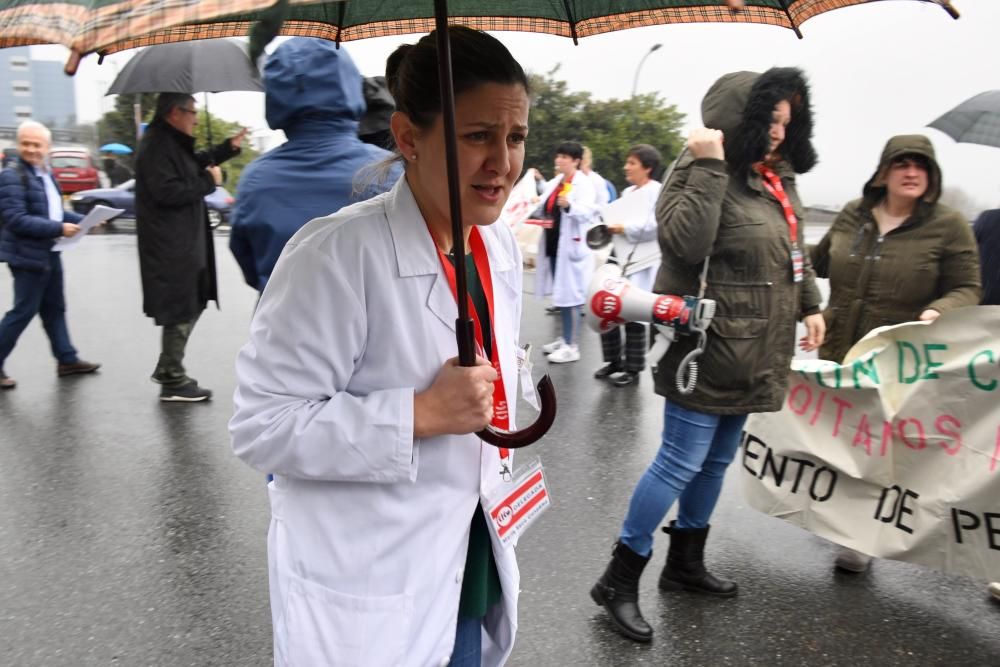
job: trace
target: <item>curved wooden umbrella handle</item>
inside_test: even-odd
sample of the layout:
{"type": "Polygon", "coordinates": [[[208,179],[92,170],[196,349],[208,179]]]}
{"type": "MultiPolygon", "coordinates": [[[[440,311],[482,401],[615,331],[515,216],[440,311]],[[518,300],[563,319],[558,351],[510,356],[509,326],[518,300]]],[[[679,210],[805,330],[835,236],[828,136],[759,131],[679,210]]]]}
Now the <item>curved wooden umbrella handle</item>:
{"type": "Polygon", "coordinates": [[[537,382],[536,389],[540,398],[541,409],[534,423],[527,427],[516,431],[508,431],[488,427],[476,434],[485,442],[498,448],[517,449],[531,445],[545,435],[553,424],[557,410],[557,403],[554,385],[547,373],[537,382]]]}

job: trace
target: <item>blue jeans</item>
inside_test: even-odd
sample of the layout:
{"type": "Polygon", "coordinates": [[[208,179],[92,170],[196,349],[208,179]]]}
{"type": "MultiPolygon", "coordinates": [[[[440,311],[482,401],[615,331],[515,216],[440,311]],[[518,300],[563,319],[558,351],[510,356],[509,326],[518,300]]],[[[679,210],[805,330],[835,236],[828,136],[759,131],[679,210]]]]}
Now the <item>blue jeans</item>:
{"type": "Polygon", "coordinates": [[[0,322],[0,369],[15,346],[18,339],[35,315],[39,315],[50,342],[52,353],[61,365],[79,361],[75,348],[71,344],[65,318],[65,305],[63,285],[63,272],[59,253],[50,252],[50,264],[45,271],[34,271],[9,267],[13,277],[14,304],[0,322]]]}
{"type": "Polygon", "coordinates": [[[570,307],[560,307],[560,311],[562,322],[563,334],[563,338],[567,344],[573,344],[576,338],[576,334],[579,328],[580,314],[582,306],[572,306],[570,307]]]}
{"type": "Polygon", "coordinates": [[[619,540],[639,555],[648,556],[652,550],[654,532],[674,502],[679,499],[678,528],[703,528],[707,526],[720,494],[725,472],[737,452],[747,415],[712,415],[682,408],[667,401],[664,410],[664,426],[661,446],[655,458],[640,480],[633,494],[619,540]]]}
{"type": "Polygon", "coordinates": [[[452,655],[450,660],[449,667],[481,667],[481,648],[483,619],[458,615],[455,642],[452,655]]]}

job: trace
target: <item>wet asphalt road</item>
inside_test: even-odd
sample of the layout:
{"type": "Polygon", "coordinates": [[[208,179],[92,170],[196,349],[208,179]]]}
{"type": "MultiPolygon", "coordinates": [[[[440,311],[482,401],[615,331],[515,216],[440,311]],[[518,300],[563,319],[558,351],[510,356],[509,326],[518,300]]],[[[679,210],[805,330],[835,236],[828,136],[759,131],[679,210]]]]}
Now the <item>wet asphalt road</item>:
{"type": "MultiPolygon", "coordinates": [[[[142,314],[134,236],[92,237],[65,258],[70,331],[82,357],[105,364],[95,376],[58,379],[41,326],[32,324],[5,366],[20,385],[0,398],[0,666],[151,665],[270,665],[270,635],[265,554],[268,513],[262,478],[232,456],[226,429],[233,387],[232,360],[244,337],[256,294],[243,284],[222,237],[217,238],[223,311],[208,310],[192,335],[188,371],[216,392],[216,401],[193,405],[161,404],[148,378],[158,354],[158,331],[142,314]]],[[[587,593],[604,566],[634,485],[657,449],[662,407],[647,374],[631,388],[606,387],[590,377],[600,363],[599,339],[589,332],[583,337],[583,361],[552,368],[561,407],[553,432],[533,450],[544,458],[554,505],[520,542],[522,585],[519,636],[510,665],[1000,665],[1000,606],[986,599],[985,583],[903,563],[879,561],[868,575],[846,576],[832,570],[834,547],[798,529],[749,509],[742,500],[738,465],[731,468],[715,519],[708,552],[714,570],[740,581],[740,596],[726,601],[658,592],[655,583],[666,549],[660,540],[642,586],[642,606],[656,633],[654,643],[641,647],[617,636],[587,593]]],[[[541,305],[528,297],[522,338],[540,344],[557,336],[558,318],[544,316],[541,305]]],[[[0,308],[9,308],[10,275],[0,269],[0,308]]],[[[546,363],[536,357],[536,375],[546,363]]]]}

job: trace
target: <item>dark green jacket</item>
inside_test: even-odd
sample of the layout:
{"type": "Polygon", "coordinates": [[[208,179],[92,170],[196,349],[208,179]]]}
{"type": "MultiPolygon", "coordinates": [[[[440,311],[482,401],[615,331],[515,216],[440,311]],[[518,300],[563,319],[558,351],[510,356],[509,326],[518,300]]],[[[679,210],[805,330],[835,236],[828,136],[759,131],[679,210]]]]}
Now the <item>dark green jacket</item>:
{"type": "Polygon", "coordinates": [[[725,76],[712,87],[702,104],[704,125],[724,131],[726,160],[681,158],[662,190],[656,208],[662,260],[654,291],[679,295],[697,294],[703,259],[710,257],[706,296],[718,302],[718,310],[711,325],[695,391],[686,397],[676,389],[675,374],[681,360],[695,345],[691,337],[679,337],[659,363],[655,374],[656,392],[686,408],[712,414],[741,414],[780,410],[786,389],[789,366],[794,353],[796,323],[802,315],[819,312],[820,297],[802,240],[802,207],[796,191],[795,175],[811,168],[816,160],[810,143],[811,121],[806,83],[798,69],[773,69],[762,75],[743,72],[725,76]],[[797,94],[799,102],[780,149],[782,160],[776,168],[800,221],[798,247],[805,257],[805,276],[800,284],[793,281],[789,226],[779,202],[763,188],[760,177],[750,166],[764,158],[771,113],[777,101],[797,94]]]}
{"type": "Polygon", "coordinates": [[[941,188],[941,176],[931,143],[921,135],[895,136],[887,145],[875,174],[865,186],[863,198],[850,202],[840,213],[820,243],[810,249],[811,258],[818,276],[830,279],[830,301],[824,313],[827,325],[826,343],[819,349],[821,358],[840,362],[853,344],[874,328],[916,320],[925,308],[940,311],[979,304],[980,278],[977,246],[970,224],[960,213],[937,202],[941,188]],[[884,170],[893,158],[904,154],[917,154],[929,159],[929,188],[909,219],[882,238],[871,210],[885,197],[884,170]]]}

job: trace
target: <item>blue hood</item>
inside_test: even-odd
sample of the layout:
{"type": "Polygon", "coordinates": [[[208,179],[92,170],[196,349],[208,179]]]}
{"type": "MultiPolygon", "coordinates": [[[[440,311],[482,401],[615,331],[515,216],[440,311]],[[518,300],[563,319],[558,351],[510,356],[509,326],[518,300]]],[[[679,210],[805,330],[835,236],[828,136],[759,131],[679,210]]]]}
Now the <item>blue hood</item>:
{"type": "Polygon", "coordinates": [[[264,84],[266,92],[266,119],[272,129],[288,130],[302,121],[335,120],[357,123],[366,111],[361,74],[344,48],[338,50],[332,42],[323,39],[297,37],[284,42],[268,57],[264,69],[264,84]]]}

